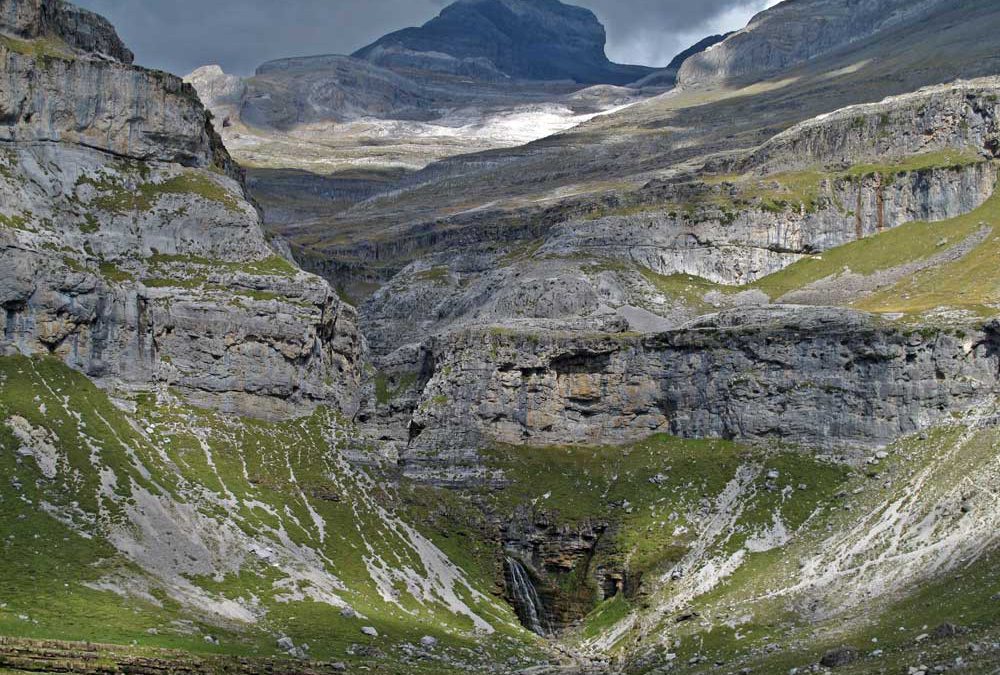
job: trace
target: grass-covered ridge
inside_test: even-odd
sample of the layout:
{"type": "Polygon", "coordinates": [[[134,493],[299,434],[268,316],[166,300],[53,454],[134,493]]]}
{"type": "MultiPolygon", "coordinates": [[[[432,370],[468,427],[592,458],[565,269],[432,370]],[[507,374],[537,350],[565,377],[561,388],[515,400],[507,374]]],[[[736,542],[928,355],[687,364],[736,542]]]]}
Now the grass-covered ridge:
{"type": "MultiPolygon", "coordinates": [[[[989,644],[1000,636],[1000,576],[997,565],[995,490],[998,486],[995,459],[1000,433],[990,421],[995,410],[989,403],[984,408],[923,434],[901,439],[865,464],[864,469],[846,474],[834,492],[799,502],[812,505],[781,545],[741,554],[726,546],[703,548],[699,562],[679,568],[682,574],[659,576],[657,585],[624,615],[621,605],[602,605],[590,616],[578,635],[582,645],[625,654],[643,653],[649,666],[670,662],[688,665],[684,672],[717,672],[720,662],[726,671],[783,672],[816,664],[827,651],[846,646],[857,650],[860,658],[842,672],[903,672],[918,664],[955,666],[958,657],[968,664],[968,672],[992,672],[1000,653],[990,648],[971,650],[968,644],[989,644]]],[[[704,517],[699,531],[709,533],[721,510],[713,507],[704,517]]],[[[775,481],[783,495],[789,495],[783,476],[775,481]]]]}
{"type": "MultiPolygon", "coordinates": [[[[115,404],[84,377],[52,359],[4,358],[0,360],[0,523],[5,564],[0,567],[0,635],[113,643],[245,656],[283,656],[275,639],[286,634],[298,645],[308,642],[312,659],[343,661],[370,660],[374,649],[387,665],[402,663],[404,647],[430,634],[440,641],[439,653],[460,662],[476,661],[466,650],[481,644],[492,662],[531,652],[530,643],[507,608],[488,594],[493,581],[456,567],[428,540],[395,514],[395,491],[350,468],[340,452],[351,436],[350,426],[325,409],[301,420],[273,424],[235,418],[189,407],[166,392],[143,394],[115,404]],[[376,626],[380,637],[362,635],[361,626],[376,626]]],[[[406,672],[445,673],[434,660],[406,672]]]]}
{"type": "Polygon", "coordinates": [[[994,195],[983,207],[966,216],[949,222],[945,228],[935,229],[934,234],[954,241],[975,228],[990,227],[990,234],[986,240],[960,259],[941,266],[921,271],[911,278],[901,281],[892,288],[880,292],[856,304],[859,308],[876,312],[900,312],[910,314],[919,314],[943,307],[967,309],[983,316],[993,316],[1000,310],[1000,267],[996,264],[1000,256],[1000,195],[994,195]]]}
{"type": "Polygon", "coordinates": [[[71,61],[75,58],[72,49],[59,39],[47,36],[31,40],[26,40],[6,35],[0,35],[0,47],[10,52],[36,59],[44,64],[52,60],[71,61]]]}

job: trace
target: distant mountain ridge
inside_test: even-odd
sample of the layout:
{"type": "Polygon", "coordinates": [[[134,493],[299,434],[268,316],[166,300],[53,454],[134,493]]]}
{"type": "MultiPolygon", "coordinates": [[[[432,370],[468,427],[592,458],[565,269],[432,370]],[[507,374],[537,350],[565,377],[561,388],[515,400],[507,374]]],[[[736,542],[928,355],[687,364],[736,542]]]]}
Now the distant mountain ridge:
{"type": "Polygon", "coordinates": [[[352,55],[380,65],[398,65],[401,53],[415,59],[432,53],[440,61],[449,61],[449,67],[480,71],[494,69],[508,78],[535,80],[571,80],[581,84],[607,84],[624,85],[638,80],[655,71],[650,67],[614,64],[605,55],[606,35],[604,27],[590,10],[553,0],[458,0],[421,27],[404,29],[385,36],[352,55]],[[443,55],[451,59],[439,59],[443,55]]]}
{"type": "Polygon", "coordinates": [[[907,21],[919,19],[936,8],[948,5],[950,0],[798,0],[788,0],[760,13],[752,19],[746,28],[731,34],[717,46],[691,55],[678,67],[677,84],[687,85],[763,77],[811,60],[826,53],[832,52],[907,21]]]}

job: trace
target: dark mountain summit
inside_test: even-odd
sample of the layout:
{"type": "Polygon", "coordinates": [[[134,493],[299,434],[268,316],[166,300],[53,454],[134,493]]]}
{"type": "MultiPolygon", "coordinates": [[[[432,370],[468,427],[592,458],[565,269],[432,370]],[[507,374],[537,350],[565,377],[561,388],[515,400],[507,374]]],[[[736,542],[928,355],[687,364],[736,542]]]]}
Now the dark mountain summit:
{"type": "Polygon", "coordinates": [[[414,58],[425,68],[428,53],[438,58],[437,68],[459,73],[470,73],[493,70],[507,77],[536,80],[572,80],[582,84],[627,84],[648,75],[654,69],[612,63],[605,54],[606,32],[592,11],[553,0],[460,0],[445,8],[438,16],[419,28],[410,28],[395,32],[356,52],[354,56],[382,65],[398,67],[402,60],[414,58]]]}

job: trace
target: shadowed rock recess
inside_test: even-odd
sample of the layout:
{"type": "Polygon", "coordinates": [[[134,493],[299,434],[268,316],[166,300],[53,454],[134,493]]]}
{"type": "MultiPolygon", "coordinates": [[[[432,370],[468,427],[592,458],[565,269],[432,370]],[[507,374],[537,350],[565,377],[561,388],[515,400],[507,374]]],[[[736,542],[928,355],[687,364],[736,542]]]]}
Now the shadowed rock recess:
{"type": "Polygon", "coordinates": [[[605,31],[591,12],[553,0],[459,0],[425,25],[388,35],[353,55],[279,59],[240,79],[209,65],[182,79],[139,67],[108,21],[60,0],[0,0],[0,673],[301,673],[651,675],[682,673],[995,673],[1000,663],[1000,507],[1000,6],[991,0],[787,0],[756,16],[744,30],[704,39],[662,70],[612,64],[604,54],[605,31]]]}

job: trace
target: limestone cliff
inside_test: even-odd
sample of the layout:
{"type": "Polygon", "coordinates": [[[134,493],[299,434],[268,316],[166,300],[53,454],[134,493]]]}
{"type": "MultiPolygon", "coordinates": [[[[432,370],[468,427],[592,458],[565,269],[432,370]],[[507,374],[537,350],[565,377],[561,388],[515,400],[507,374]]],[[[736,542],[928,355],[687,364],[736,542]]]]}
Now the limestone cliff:
{"type": "Polygon", "coordinates": [[[472,465],[475,449],[495,442],[532,445],[622,443],[662,432],[690,438],[771,439],[815,448],[842,449],[878,446],[946,419],[949,414],[993,398],[1000,390],[997,328],[912,331],[857,312],[826,308],[767,308],[723,313],[671,332],[648,336],[520,333],[516,331],[473,331],[438,342],[433,376],[428,382],[412,423],[417,432],[408,445],[407,468],[416,477],[454,480],[472,465]]]}
{"type": "Polygon", "coordinates": [[[111,23],[97,14],[60,0],[5,0],[0,6],[0,25],[3,31],[17,37],[26,39],[47,38],[59,40],[74,49],[113,59],[125,64],[132,64],[133,54],[121,40],[111,23]]]}
{"type": "Polygon", "coordinates": [[[793,127],[750,152],[711,159],[698,177],[683,175],[647,183],[636,202],[615,206],[618,213],[571,219],[540,233],[530,248],[507,249],[503,256],[474,246],[433,256],[410,266],[365,305],[363,312],[386,384],[378,414],[382,437],[396,441],[410,475],[450,485],[481,477],[477,450],[496,442],[527,445],[623,443],[661,432],[692,438],[778,439],[810,447],[851,448],[882,445],[941,420],[946,411],[964,410],[997,391],[994,337],[975,316],[961,315],[951,334],[932,326],[933,341],[888,320],[852,310],[785,306],[779,304],[847,305],[936,265],[954,264],[991,239],[991,214],[998,174],[994,153],[997,81],[988,79],[944,86],[866,106],[848,108],[793,127]],[[942,224],[920,255],[886,256],[885,267],[870,276],[838,249],[850,245],[860,258],[884,235],[916,221],[942,224]],[[803,276],[798,261],[825,271],[803,276]],[[965,223],[962,236],[948,239],[955,222],[965,223]]]}
{"type": "Polygon", "coordinates": [[[804,257],[914,221],[942,221],[974,210],[993,194],[997,178],[995,159],[1000,151],[1000,81],[992,77],[930,88],[874,104],[854,106],[801,123],[763,144],[743,158],[708,168],[734,172],[703,184],[672,180],[649,186],[649,204],[635,204],[628,213],[568,222],[554,229],[542,251],[562,255],[582,250],[638,263],[664,275],[685,273],[726,284],[745,284],[776,272],[804,257]]]}
{"type": "Polygon", "coordinates": [[[130,66],[131,57],[106,21],[57,1],[4,0],[0,5],[0,119],[0,290],[5,322],[1,344],[5,352],[56,355],[74,367],[112,384],[176,386],[195,400],[237,412],[268,417],[302,413],[303,405],[330,404],[350,413],[357,395],[362,344],[353,313],[321,279],[304,273],[278,255],[265,240],[257,210],[245,197],[241,173],[229,158],[193,88],[171,75],[130,66]]]}

